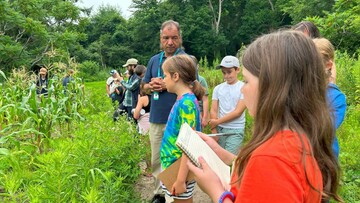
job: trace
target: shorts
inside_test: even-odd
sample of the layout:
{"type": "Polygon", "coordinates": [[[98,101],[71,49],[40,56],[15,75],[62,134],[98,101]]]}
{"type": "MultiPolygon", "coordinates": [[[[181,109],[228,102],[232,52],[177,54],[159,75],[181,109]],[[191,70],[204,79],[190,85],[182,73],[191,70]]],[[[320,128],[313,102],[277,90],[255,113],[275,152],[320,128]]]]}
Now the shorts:
{"type": "Polygon", "coordinates": [[[189,182],[186,182],[186,189],[187,191],[177,196],[171,194],[171,193],[162,183],[161,186],[162,188],[165,193],[166,196],[175,199],[183,199],[183,200],[192,198],[194,189],[195,187],[196,182],[197,181],[193,180],[189,182]]]}
{"type": "Polygon", "coordinates": [[[217,132],[220,133],[234,133],[234,135],[226,136],[218,136],[219,138],[218,142],[221,147],[235,155],[239,154],[238,153],[244,137],[244,129],[242,128],[225,128],[218,126],[217,128],[217,132]]]}

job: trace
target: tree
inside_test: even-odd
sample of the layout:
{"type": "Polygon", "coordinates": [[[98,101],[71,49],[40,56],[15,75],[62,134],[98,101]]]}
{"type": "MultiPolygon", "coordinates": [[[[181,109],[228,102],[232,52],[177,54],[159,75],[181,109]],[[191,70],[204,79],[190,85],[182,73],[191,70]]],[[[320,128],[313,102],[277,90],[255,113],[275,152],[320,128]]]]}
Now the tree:
{"type": "Polygon", "coordinates": [[[121,12],[116,8],[112,6],[101,6],[96,14],[84,22],[82,31],[87,35],[87,39],[80,41],[86,51],[79,49],[75,50],[73,54],[79,56],[79,62],[91,60],[100,64],[103,68],[112,67],[117,67],[124,63],[128,58],[137,56],[129,45],[132,40],[128,31],[127,21],[121,16],[121,12]]]}
{"type": "Polygon", "coordinates": [[[283,13],[288,15],[292,18],[293,24],[295,24],[305,18],[309,16],[316,16],[323,17],[325,14],[324,10],[325,11],[330,11],[332,7],[336,1],[334,0],[326,0],[328,1],[320,0],[277,0],[276,5],[283,13]]]}
{"type": "MultiPolygon", "coordinates": [[[[268,1],[258,0],[247,0],[244,9],[243,14],[241,17],[241,24],[236,34],[238,34],[242,43],[247,44],[254,40],[257,37],[263,34],[268,33],[272,31],[277,29],[282,23],[282,17],[279,11],[272,6],[268,1]]],[[[240,48],[241,44],[239,47],[240,48]]]]}
{"type": "MultiPolygon", "coordinates": [[[[346,51],[351,54],[353,54],[359,51],[360,43],[360,0],[338,0],[335,4],[332,12],[325,12],[325,17],[309,17],[308,20],[313,21],[319,28],[322,35],[330,40],[334,45],[338,49],[342,51],[346,51]]],[[[360,54],[359,52],[356,54],[360,54]]]]}
{"type": "Polygon", "coordinates": [[[133,7],[136,9],[134,13],[132,18],[130,18],[128,23],[129,33],[132,42],[129,46],[137,53],[139,54],[139,58],[144,64],[147,63],[151,56],[155,53],[160,51],[159,38],[161,22],[168,17],[163,15],[164,13],[162,8],[160,8],[160,3],[155,0],[133,0],[133,7]]]}
{"type": "Polygon", "coordinates": [[[13,1],[6,0],[0,2],[0,65],[7,71],[14,67],[24,66],[28,67],[38,63],[49,62],[53,62],[54,54],[66,52],[70,48],[76,44],[81,35],[73,30],[72,28],[79,18],[80,11],[72,1],[52,0],[41,0],[13,1]]]}
{"type": "Polygon", "coordinates": [[[212,0],[208,0],[210,9],[213,15],[213,29],[214,29],[216,34],[220,33],[219,32],[219,28],[221,19],[222,11],[222,4],[224,0],[218,0],[218,8],[217,12],[215,10],[212,3],[212,0]],[[217,15],[215,14],[217,13],[217,15]]]}

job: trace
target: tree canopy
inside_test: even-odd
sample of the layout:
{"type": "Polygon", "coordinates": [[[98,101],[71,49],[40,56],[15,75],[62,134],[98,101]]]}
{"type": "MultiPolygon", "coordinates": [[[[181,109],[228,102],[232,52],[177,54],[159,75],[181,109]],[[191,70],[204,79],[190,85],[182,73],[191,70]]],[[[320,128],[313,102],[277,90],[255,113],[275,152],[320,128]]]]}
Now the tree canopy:
{"type": "Polygon", "coordinates": [[[345,50],[351,53],[357,53],[360,42],[360,21],[359,10],[360,0],[341,0],[335,1],[307,0],[182,0],[133,0],[132,7],[134,11],[130,19],[125,19],[118,8],[110,6],[102,6],[98,11],[93,12],[88,8],[80,8],[75,5],[76,0],[2,0],[0,4],[0,67],[6,71],[22,66],[29,69],[36,64],[50,64],[54,62],[65,62],[71,57],[75,58],[77,62],[93,61],[103,68],[114,67],[120,67],[130,57],[138,58],[141,64],[145,64],[153,54],[160,51],[159,42],[159,30],[162,22],[169,19],[178,20],[182,29],[183,44],[185,51],[199,58],[206,58],[210,63],[214,60],[228,54],[235,55],[241,47],[253,41],[257,36],[282,28],[288,28],[300,21],[307,18],[314,22],[319,28],[323,36],[331,40],[338,49],[345,50]]]}

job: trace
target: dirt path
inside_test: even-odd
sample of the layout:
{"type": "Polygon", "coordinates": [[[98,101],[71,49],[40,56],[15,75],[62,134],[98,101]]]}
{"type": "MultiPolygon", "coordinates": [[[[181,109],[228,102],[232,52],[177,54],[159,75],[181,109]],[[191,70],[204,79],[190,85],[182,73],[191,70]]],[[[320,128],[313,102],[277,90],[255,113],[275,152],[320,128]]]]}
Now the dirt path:
{"type": "MultiPolygon", "coordinates": [[[[153,193],[152,193],[154,185],[154,181],[152,177],[149,177],[142,175],[136,184],[136,190],[140,195],[143,202],[150,202],[151,198],[153,197],[153,193]]],[[[196,186],[195,189],[194,193],[194,197],[193,202],[196,203],[211,203],[211,199],[203,192],[200,190],[198,186],[196,186]]],[[[143,172],[145,172],[146,167],[146,163],[145,162],[141,162],[139,165],[143,172]]]]}

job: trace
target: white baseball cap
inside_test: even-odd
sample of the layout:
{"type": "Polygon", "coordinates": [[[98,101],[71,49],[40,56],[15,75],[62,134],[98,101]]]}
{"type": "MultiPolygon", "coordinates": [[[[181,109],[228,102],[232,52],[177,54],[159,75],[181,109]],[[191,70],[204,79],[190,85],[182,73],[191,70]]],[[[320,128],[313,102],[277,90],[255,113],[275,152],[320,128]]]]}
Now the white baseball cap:
{"type": "Polygon", "coordinates": [[[217,66],[218,69],[223,67],[226,68],[231,68],[235,67],[239,68],[240,66],[238,58],[230,55],[226,56],[222,59],[221,64],[217,66]]]}
{"type": "Polygon", "coordinates": [[[113,75],[118,72],[114,69],[110,71],[110,75],[113,75]]]}

